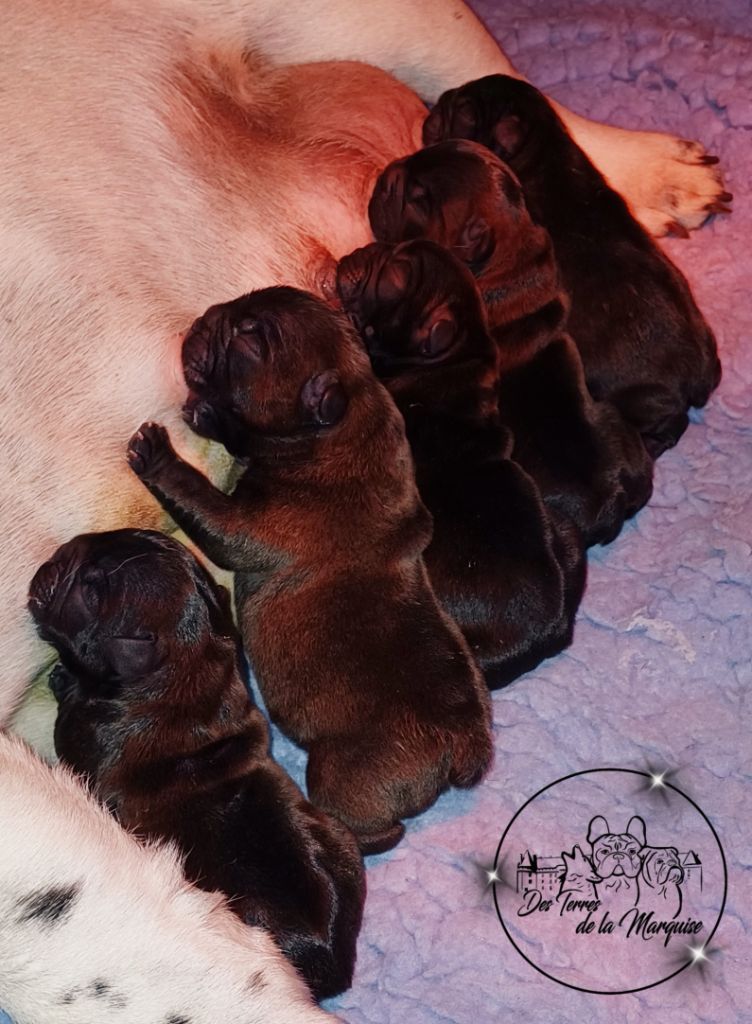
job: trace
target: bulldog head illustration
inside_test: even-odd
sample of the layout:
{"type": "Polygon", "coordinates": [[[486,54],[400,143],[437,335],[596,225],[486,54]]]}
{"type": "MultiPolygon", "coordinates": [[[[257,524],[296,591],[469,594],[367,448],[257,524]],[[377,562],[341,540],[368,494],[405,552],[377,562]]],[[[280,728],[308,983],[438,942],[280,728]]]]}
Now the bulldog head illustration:
{"type": "Polygon", "coordinates": [[[630,819],[625,832],[619,833],[612,832],[606,819],[600,815],[590,820],[587,838],[592,848],[592,858],[595,871],[601,880],[606,879],[624,877],[632,879],[637,877],[642,866],[641,852],[646,843],[645,824],[641,817],[635,815],[630,819]]]}
{"type": "Polygon", "coordinates": [[[671,918],[678,916],[682,906],[681,884],[684,880],[685,874],[679,858],[678,850],[673,847],[645,847],[641,854],[642,863],[641,882],[641,905],[652,908],[661,915],[671,918]]]}

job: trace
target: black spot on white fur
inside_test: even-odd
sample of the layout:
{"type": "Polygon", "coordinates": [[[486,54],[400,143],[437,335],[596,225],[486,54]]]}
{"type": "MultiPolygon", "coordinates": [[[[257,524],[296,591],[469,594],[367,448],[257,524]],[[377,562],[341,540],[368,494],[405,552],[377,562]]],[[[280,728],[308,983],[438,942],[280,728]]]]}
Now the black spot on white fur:
{"type": "Polygon", "coordinates": [[[113,988],[112,984],[103,979],[97,978],[87,985],[75,988],[63,993],[59,1001],[61,1005],[70,1005],[79,999],[92,999],[105,1002],[108,1007],[114,1009],[126,1009],[128,1002],[125,996],[113,988]]]}
{"type": "Polygon", "coordinates": [[[56,925],[65,920],[70,914],[79,895],[79,886],[75,884],[65,886],[56,886],[33,892],[19,901],[18,907],[21,912],[17,923],[38,922],[43,925],[56,925]]]}
{"type": "Polygon", "coordinates": [[[247,984],[248,990],[252,992],[258,992],[266,988],[267,984],[262,971],[257,969],[250,977],[247,984]]]}
{"type": "Polygon", "coordinates": [[[191,1024],[190,1018],[180,1015],[170,1015],[163,1024],[191,1024]]]}

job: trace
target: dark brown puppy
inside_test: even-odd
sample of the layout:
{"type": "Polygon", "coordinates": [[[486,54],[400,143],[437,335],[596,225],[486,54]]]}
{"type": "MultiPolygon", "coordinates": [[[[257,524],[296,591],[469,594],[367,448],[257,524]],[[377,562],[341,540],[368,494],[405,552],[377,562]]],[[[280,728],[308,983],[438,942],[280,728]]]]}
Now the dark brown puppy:
{"type": "MultiPolygon", "coordinates": [[[[714,336],[697,307],[685,278],[632,216],[625,201],[609,185],[572,138],[545,97],[527,82],[496,74],[444,93],[424,125],[424,141],[429,144],[452,138],[471,139],[488,147],[511,166],[521,181],[530,215],[550,231],[564,282],[573,302],[568,325],[582,356],[588,385],[594,398],[608,398],[639,431],[654,458],[677,441],[687,426],[689,406],[703,406],[720,380],[721,370],[714,336]]],[[[708,207],[710,213],[726,209],[723,203],[708,207]]]]}
{"type": "Polygon", "coordinates": [[[534,478],[546,502],[571,518],[589,544],[610,542],[626,520],[647,502],[652,491],[652,463],[638,435],[608,402],[595,402],[588,393],[577,348],[565,330],[567,298],[561,287],[550,237],[545,229],[531,222],[519,184],[511,171],[487,149],[471,142],[449,141],[428,148],[387,167],[368,208],[376,235],[391,240],[424,236],[453,250],[476,274],[492,334],[500,349],[499,409],[502,420],[514,433],[513,457],[534,478]]]}
{"type": "Polygon", "coordinates": [[[198,432],[219,441],[249,466],[230,497],[218,491],[199,473],[176,456],[164,429],[147,424],[130,440],[129,457],[133,469],[189,535],[218,564],[235,572],[236,601],[244,640],[270,715],[289,736],[310,751],[307,775],[309,798],[351,826],[366,853],[391,847],[405,832],[401,819],[426,809],[448,785],[473,786],[492,762],[489,693],[458,628],[439,607],[421,556],[431,537],[431,519],[419,498],[402,420],[386,390],[374,377],[366,354],[345,318],[312,296],[290,288],[270,288],[212,308],[194,326],[183,344],[184,373],[190,390],[185,416],[198,432]]]}
{"type": "Polygon", "coordinates": [[[414,458],[419,491],[434,519],[434,535],[424,557],[438,597],[461,627],[492,689],[504,685],[571,643],[575,615],[585,583],[584,544],[567,519],[559,530],[552,522],[532,479],[510,457],[513,436],[500,422],[497,399],[499,350],[487,330],[482,304],[472,275],[451,253],[427,240],[392,246],[376,242],[345,257],[339,264],[337,282],[343,306],[361,331],[376,373],[384,382],[403,415],[414,458]]]}
{"type": "Polygon", "coordinates": [[[42,636],[56,646],[62,662],[53,672],[51,686],[59,703],[54,742],[60,759],[89,778],[95,791],[125,827],[148,837],[174,841],[184,854],[187,875],[203,888],[228,894],[234,911],[247,923],[268,929],[319,999],[350,987],[365,894],[363,864],[355,839],[340,823],[308,803],[292,780],[270,757],[266,720],[249,698],[242,676],[240,639],[231,618],[229,596],[181,544],[153,531],[124,530],[78,536],[63,546],[35,573],[28,605],[42,636]]]}

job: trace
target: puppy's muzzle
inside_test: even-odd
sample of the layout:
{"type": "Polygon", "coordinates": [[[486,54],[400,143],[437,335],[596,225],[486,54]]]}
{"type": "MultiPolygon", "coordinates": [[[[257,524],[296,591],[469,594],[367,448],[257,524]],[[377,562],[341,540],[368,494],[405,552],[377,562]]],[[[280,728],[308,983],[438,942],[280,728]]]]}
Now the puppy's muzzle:
{"type": "Polygon", "coordinates": [[[345,309],[349,312],[351,305],[360,297],[368,270],[368,261],[362,250],[357,250],[342,259],[337,268],[337,276],[336,283],[337,291],[345,309]]]}
{"type": "Polygon", "coordinates": [[[183,341],[181,357],[185,381],[192,390],[199,390],[212,375],[216,368],[217,348],[216,339],[222,337],[222,323],[225,307],[220,304],[210,308],[192,324],[183,341]]]}
{"type": "Polygon", "coordinates": [[[406,171],[403,162],[397,162],[388,166],[379,178],[369,205],[369,218],[375,236],[381,241],[396,242],[400,240],[405,197],[406,179],[406,171]]]}
{"type": "Polygon", "coordinates": [[[444,109],[446,104],[446,100],[442,98],[434,107],[424,123],[422,136],[424,145],[429,146],[434,145],[445,138],[444,109]]]}

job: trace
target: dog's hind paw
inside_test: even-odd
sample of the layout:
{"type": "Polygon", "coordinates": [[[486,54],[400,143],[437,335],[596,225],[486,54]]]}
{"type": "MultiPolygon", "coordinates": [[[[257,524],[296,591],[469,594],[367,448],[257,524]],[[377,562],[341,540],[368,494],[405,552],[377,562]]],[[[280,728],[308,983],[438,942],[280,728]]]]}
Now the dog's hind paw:
{"type": "Polygon", "coordinates": [[[629,131],[576,118],[569,126],[576,140],[585,150],[613,187],[626,198],[634,215],[650,233],[656,236],[675,235],[687,237],[689,231],[702,225],[711,215],[731,212],[732,195],[726,191],[716,156],[708,154],[701,144],[661,133],[629,131]]]}

